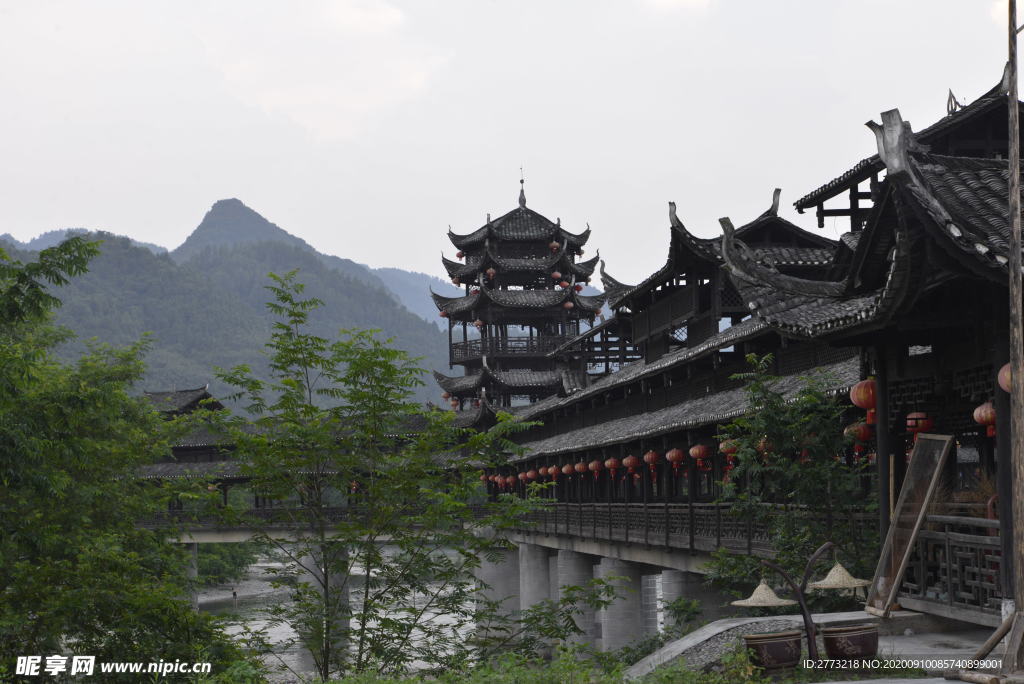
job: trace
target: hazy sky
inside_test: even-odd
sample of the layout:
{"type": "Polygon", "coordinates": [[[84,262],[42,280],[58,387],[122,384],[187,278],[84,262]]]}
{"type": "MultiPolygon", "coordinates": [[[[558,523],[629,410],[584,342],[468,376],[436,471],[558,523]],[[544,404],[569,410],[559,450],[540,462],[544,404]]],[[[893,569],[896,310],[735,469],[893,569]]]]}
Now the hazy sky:
{"type": "Polygon", "coordinates": [[[999,81],[1005,59],[1004,15],[993,0],[538,0],[69,1],[0,1],[0,230],[24,239],[61,226],[104,229],[174,248],[184,239],[215,200],[234,196],[323,251],[377,266],[391,265],[442,275],[440,252],[454,253],[445,236],[448,225],[464,233],[516,206],[520,165],[525,168],[528,205],[573,230],[593,227],[592,241],[620,280],[638,280],[664,262],[668,200],[677,201],[682,220],[698,235],[717,235],[720,215],[745,223],[769,206],[772,188],[783,187],[783,216],[813,229],[813,215],[796,215],[791,202],[875,150],[872,136],[862,123],[895,106],[918,129],[944,115],[947,89],[968,102],[999,81]]]}

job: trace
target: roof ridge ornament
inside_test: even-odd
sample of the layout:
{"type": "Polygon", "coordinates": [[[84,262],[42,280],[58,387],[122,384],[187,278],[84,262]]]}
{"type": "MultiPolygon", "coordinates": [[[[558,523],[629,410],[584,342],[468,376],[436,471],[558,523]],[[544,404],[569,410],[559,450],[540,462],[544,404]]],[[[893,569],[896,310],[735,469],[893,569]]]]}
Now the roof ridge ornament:
{"type": "Polygon", "coordinates": [[[947,116],[951,115],[963,108],[964,106],[955,96],[951,88],[948,90],[947,105],[947,116]]]}
{"type": "Polygon", "coordinates": [[[773,192],[773,198],[771,206],[767,212],[768,214],[773,216],[777,216],[779,207],[781,192],[782,192],[781,188],[775,188],[773,192]]]}
{"type": "Polygon", "coordinates": [[[875,135],[879,157],[885,165],[888,175],[910,174],[909,150],[914,149],[919,149],[914,138],[909,122],[903,121],[898,109],[894,109],[881,113],[882,125],[872,120],[865,124],[875,135]]]}
{"type": "Polygon", "coordinates": [[[525,184],[525,180],[522,167],[520,167],[521,175],[520,183],[521,187],[519,197],[519,204],[520,208],[525,209],[526,207],[525,184]]]}

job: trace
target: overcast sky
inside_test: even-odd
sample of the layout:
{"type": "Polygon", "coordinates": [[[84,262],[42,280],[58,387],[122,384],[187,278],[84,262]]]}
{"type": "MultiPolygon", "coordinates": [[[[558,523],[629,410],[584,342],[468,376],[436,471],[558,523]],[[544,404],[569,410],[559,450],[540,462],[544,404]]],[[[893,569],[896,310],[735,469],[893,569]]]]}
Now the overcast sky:
{"type": "MultiPolygon", "coordinates": [[[[896,106],[917,130],[944,115],[948,88],[968,102],[999,81],[1005,59],[1005,14],[994,0],[513,0],[102,1],[0,1],[0,229],[24,240],[51,228],[76,227],[108,230],[174,248],[188,235],[214,201],[233,196],[321,250],[375,266],[395,266],[442,275],[440,252],[454,253],[445,236],[448,225],[465,233],[516,206],[520,165],[525,169],[528,205],[576,232],[588,223],[611,272],[624,281],[638,280],[663,263],[668,239],[667,201],[675,200],[685,225],[701,236],[717,234],[720,215],[745,223],[768,207],[773,187],[783,187],[783,216],[814,230],[813,215],[796,215],[791,202],[875,150],[864,121],[896,106]]],[[[841,219],[824,232],[834,237],[844,223],[841,219]]]]}

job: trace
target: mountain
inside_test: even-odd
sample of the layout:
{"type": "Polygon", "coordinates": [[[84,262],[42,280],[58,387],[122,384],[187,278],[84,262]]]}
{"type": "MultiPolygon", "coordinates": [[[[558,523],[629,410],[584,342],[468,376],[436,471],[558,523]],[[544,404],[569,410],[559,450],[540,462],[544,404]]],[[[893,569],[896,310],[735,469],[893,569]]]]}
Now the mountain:
{"type": "Polygon", "coordinates": [[[304,240],[287,232],[244,204],[240,200],[232,198],[215,202],[196,229],[190,234],[182,244],[171,252],[172,259],[182,264],[212,248],[267,242],[281,243],[313,253],[326,265],[352,278],[382,289],[388,288],[366,267],[348,259],[319,253],[304,240]]]}
{"type": "MultiPolygon", "coordinates": [[[[59,351],[67,359],[76,357],[91,336],[116,345],[130,344],[148,331],[154,340],[146,358],[148,371],[140,389],[153,390],[195,387],[209,383],[214,396],[224,396],[229,389],[213,379],[213,369],[247,363],[259,377],[266,378],[268,369],[263,349],[271,331],[272,317],[267,309],[269,272],[284,273],[299,269],[298,280],[306,286],[304,296],[320,298],[325,304],[311,317],[311,332],[333,339],[342,328],[371,328],[394,340],[394,345],[421,359],[420,367],[447,371],[447,337],[432,321],[428,322],[403,306],[376,273],[350,260],[318,253],[308,244],[273,225],[235,199],[216,203],[193,234],[173,253],[156,254],[126,238],[106,233],[89,234],[102,240],[101,254],[90,263],[89,271],[55,293],[63,302],[55,321],[75,331],[79,338],[59,351]]],[[[428,375],[415,397],[422,402],[436,399],[437,391],[428,375]]],[[[22,244],[8,239],[13,257],[26,260],[34,257],[22,244]]]]}
{"type": "MultiPolygon", "coordinates": [[[[80,228],[70,228],[47,231],[27,242],[20,242],[8,233],[0,235],[0,241],[5,241],[24,251],[39,251],[56,245],[74,235],[80,235],[88,233],[88,229],[80,228]]],[[[146,248],[155,254],[167,253],[167,248],[151,243],[137,241],[129,238],[133,245],[146,248]]]]}

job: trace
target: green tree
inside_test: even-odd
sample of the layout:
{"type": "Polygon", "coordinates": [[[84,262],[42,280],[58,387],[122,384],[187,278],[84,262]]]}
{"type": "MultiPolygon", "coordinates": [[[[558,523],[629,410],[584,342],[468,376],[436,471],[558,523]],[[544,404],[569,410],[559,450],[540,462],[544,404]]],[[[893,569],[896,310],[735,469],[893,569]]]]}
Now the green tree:
{"type": "Polygon", "coordinates": [[[573,617],[582,602],[602,605],[612,593],[607,583],[572,588],[561,600],[526,611],[515,621],[497,614],[495,603],[482,598],[472,572],[485,559],[495,560],[509,546],[505,534],[534,503],[509,496],[488,502],[479,481],[480,467],[500,462],[514,446],[508,435],[524,426],[503,419],[491,432],[454,429],[448,412],[423,410],[411,400],[422,373],[413,359],[367,331],[345,331],[335,342],[308,332],[309,315],[321,302],[302,298],[303,287],[292,274],[271,277],[274,300],[267,305],[278,319],[268,346],[273,382],[264,383],[243,366],[221,374],[222,380],[236,387],[254,419],[225,418],[252,488],[267,506],[256,515],[228,508],[224,513],[259,529],[259,541],[272,546],[285,562],[274,583],[292,589],[271,612],[271,625],[289,624],[311,653],[319,678],[358,673],[397,676],[415,669],[431,672],[461,671],[501,650],[535,650],[542,640],[556,641],[577,630],[573,617]],[[475,627],[487,623],[486,635],[475,627]]]}
{"type": "Polygon", "coordinates": [[[144,341],[120,350],[94,343],[75,364],[65,365],[55,360],[51,349],[71,335],[48,324],[49,313],[60,302],[48,289],[84,271],[97,246],[77,238],[41,252],[37,262],[22,264],[0,251],[0,480],[0,674],[11,669],[18,655],[47,655],[69,651],[96,656],[98,660],[174,660],[213,661],[218,666],[241,658],[239,651],[210,618],[193,612],[187,600],[183,553],[167,539],[170,532],[142,528],[135,523],[166,504],[161,492],[140,485],[134,476],[139,466],[167,450],[162,423],[145,401],[128,395],[130,385],[141,376],[144,341]]]}
{"type": "MultiPolygon", "coordinates": [[[[867,485],[869,473],[867,460],[848,453],[853,439],[844,434],[842,418],[845,409],[833,391],[831,379],[820,374],[804,378],[796,392],[790,396],[779,389],[779,379],[769,374],[773,357],[750,355],[751,372],[734,376],[745,380],[749,406],[753,409],[724,427],[721,438],[736,442],[736,466],[723,490],[722,499],[732,501],[734,514],[746,520],[768,520],[770,538],[775,542],[777,564],[799,577],[811,553],[826,540],[838,545],[837,558],[855,574],[870,576],[877,558],[877,529],[867,518],[877,505],[867,485]]],[[[765,573],[757,558],[719,550],[710,565],[712,581],[737,593],[749,593],[753,579],[765,573]]],[[[854,604],[850,596],[811,596],[816,607],[825,608],[854,604]]]]}

